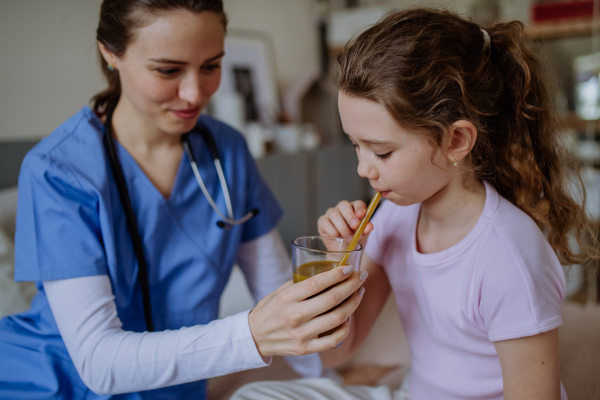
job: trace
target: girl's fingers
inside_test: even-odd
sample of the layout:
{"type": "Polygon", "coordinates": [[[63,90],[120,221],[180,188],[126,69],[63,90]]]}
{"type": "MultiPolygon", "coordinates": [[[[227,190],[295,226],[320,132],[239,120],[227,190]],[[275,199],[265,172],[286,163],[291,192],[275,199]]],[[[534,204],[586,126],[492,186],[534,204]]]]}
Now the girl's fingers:
{"type": "Polygon", "coordinates": [[[323,216],[319,218],[318,223],[318,228],[319,234],[322,236],[333,237],[339,237],[339,233],[329,218],[323,216]]]}
{"type": "Polygon", "coordinates": [[[358,219],[362,219],[366,214],[367,206],[365,202],[360,200],[358,200],[351,203],[351,204],[358,219]]]}
{"type": "Polygon", "coordinates": [[[360,223],[360,217],[355,213],[355,209],[353,205],[347,201],[341,201],[336,207],[339,211],[343,217],[350,228],[352,230],[356,229],[360,223]]]}
{"type": "Polygon", "coordinates": [[[374,226],[373,226],[372,222],[369,222],[365,228],[363,232],[363,235],[369,234],[373,230],[374,226]]]}
{"type": "Polygon", "coordinates": [[[346,238],[353,236],[354,231],[348,224],[348,223],[344,217],[337,208],[334,212],[329,213],[329,218],[341,237],[346,238]]]}

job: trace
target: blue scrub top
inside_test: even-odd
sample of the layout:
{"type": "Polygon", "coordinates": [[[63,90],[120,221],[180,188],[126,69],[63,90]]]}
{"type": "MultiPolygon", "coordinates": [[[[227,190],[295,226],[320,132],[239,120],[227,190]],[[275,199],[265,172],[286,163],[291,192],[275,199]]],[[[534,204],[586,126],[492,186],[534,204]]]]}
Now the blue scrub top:
{"type": "MultiPolygon", "coordinates": [[[[206,382],[201,381],[144,392],[113,396],[99,396],[90,391],[81,380],[66,350],[51,312],[41,281],[109,274],[118,313],[125,331],[145,332],[141,289],[137,279],[138,267],[125,217],[103,144],[104,127],[97,115],[86,106],[30,151],[25,158],[20,172],[15,252],[15,281],[37,281],[39,291],[27,312],[0,320],[0,398],[121,399],[205,398],[206,382]]],[[[165,199],[123,147],[117,147],[147,259],[154,324],[156,331],[208,323],[217,318],[220,297],[231,272],[240,244],[263,235],[275,227],[281,215],[281,209],[260,175],[242,136],[231,127],[204,115],[198,121],[209,129],[215,140],[228,185],[235,218],[239,218],[254,208],[259,208],[259,215],[227,231],[217,227],[218,217],[200,190],[188,160],[183,155],[170,199],[165,199]]],[[[200,134],[190,134],[190,143],[206,187],[221,210],[227,210],[214,164],[200,134]]]]}

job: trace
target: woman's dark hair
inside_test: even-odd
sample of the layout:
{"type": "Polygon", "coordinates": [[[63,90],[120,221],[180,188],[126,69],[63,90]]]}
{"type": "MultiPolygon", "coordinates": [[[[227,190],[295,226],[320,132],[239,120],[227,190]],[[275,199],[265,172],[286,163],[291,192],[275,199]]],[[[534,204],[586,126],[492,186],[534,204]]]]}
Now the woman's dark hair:
{"type": "MultiPolygon", "coordinates": [[[[224,27],[226,27],[227,19],[223,9],[222,0],[104,0],[101,5],[99,22],[97,30],[97,40],[103,44],[107,49],[119,57],[124,54],[128,46],[134,38],[135,30],[144,26],[152,21],[151,17],[155,17],[162,12],[177,10],[185,10],[195,13],[209,11],[221,15],[224,27]]],[[[109,71],[107,63],[98,51],[102,71],[109,84],[108,88],[97,94],[92,98],[94,111],[103,112],[108,108],[115,106],[119,99],[121,92],[121,85],[118,71],[109,71]]]]}
{"type": "Polygon", "coordinates": [[[499,193],[529,215],[546,234],[561,263],[570,265],[600,258],[596,226],[585,212],[585,193],[575,158],[569,152],[553,108],[551,92],[540,61],[526,45],[527,40],[522,23],[517,21],[495,24],[482,31],[480,26],[448,11],[425,9],[414,9],[391,13],[347,44],[338,59],[341,67],[338,82],[339,90],[348,95],[373,101],[383,105],[397,124],[430,140],[437,152],[445,142],[447,128],[456,121],[469,120],[478,130],[477,140],[466,162],[467,172],[493,185],[499,193]],[[569,190],[571,171],[583,194],[582,199],[576,200],[569,190]],[[568,241],[571,234],[576,240],[579,248],[573,248],[568,241]]]}

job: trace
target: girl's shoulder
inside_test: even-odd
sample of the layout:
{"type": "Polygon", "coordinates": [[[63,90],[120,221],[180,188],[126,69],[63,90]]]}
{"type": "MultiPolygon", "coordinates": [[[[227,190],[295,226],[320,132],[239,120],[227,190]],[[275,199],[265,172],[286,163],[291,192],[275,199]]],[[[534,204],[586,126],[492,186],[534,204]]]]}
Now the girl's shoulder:
{"type": "Polygon", "coordinates": [[[489,228],[482,245],[493,251],[488,254],[500,251],[505,253],[504,259],[510,259],[523,265],[528,268],[533,268],[550,264],[560,266],[559,260],[544,234],[532,218],[523,211],[503,197],[498,194],[498,206],[489,221],[489,228]]]}

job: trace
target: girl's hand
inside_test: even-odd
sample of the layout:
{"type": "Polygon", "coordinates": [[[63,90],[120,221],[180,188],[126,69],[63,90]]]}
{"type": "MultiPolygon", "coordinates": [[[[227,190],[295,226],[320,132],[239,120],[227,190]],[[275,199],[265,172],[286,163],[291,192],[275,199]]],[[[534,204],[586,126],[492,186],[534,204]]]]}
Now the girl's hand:
{"type": "MultiPolygon", "coordinates": [[[[359,200],[351,203],[347,201],[342,201],[338,203],[336,207],[328,209],[326,213],[318,219],[318,231],[321,236],[335,237],[339,237],[350,240],[358,227],[362,219],[366,214],[367,206],[365,202],[359,200]]],[[[365,228],[359,242],[364,247],[368,238],[369,233],[373,230],[373,225],[370,221],[365,228]]]]}
{"type": "Polygon", "coordinates": [[[303,355],[328,350],[337,346],[347,335],[349,331],[348,319],[360,303],[365,289],[361,287],[366,277],[366,272],[349,277],[355,266],[346,266],[316,275],[304,281],[294,284],[290,281],[261,300],[248,316],[250,329],[260,355],[264,357],[276,355],[303,355]],[[337,330],[329,335],[318,338],[319,334],[339,326],[337,330]]]}

